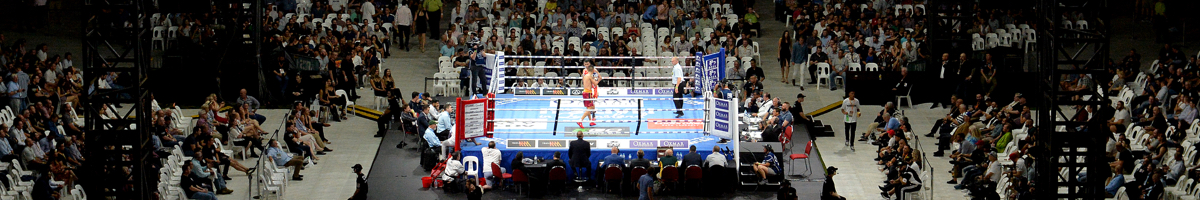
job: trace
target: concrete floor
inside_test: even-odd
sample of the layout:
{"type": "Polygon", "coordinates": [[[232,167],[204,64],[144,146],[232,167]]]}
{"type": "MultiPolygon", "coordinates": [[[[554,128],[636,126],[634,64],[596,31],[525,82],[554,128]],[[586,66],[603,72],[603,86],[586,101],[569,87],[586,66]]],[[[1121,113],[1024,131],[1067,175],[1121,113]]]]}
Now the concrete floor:
{"type": "MultiPolygon", "coordinates": [[[[354,118],[348,121],[334,123],[333,127],[326,129],[329,133],[327,137],[335,143],[331,145],[336,151],[324,156],[319,164],[302,172],[306,175],[306,181],[290,181],[285,199],[334,199],[347,198],[354,190],[354,176],[348,167],[354,164],[363,164],[366,170],[370,170],[381,139],[371,137],[374,130],[374,122],[360,118],[354,118]]],[[[852,151],[843,144],[842,129],[839,124],[833,129],[840,134],[834,137],[818,139],[821,158],[828,166],[836,166],[841,169],[835,178],[840,193],[850,199],[880,199],[876,188],[884,178],[872,160],[876,156],[866,143],[859,142],[857,151],[852,151]]],[[[764,36],[759,40],[763,57],[761,65],[767,73],[768,80],[764,84],[768,92],[786,97],[784,101],[792,101],[792,94],[802,92],[807,95],[805,109],[811,111],[841,99],[843,91],[815,90],[813,85],[808,85],[806,91],[779,82],[778,63],[773,59],[778,48],[775,44],[784,28],[781,22],[763,20],[764,36]]],[[[423,91],[423,79],[435,73],[438,41],[429,40],[424,53],[393,50],[392,57],[385,59],[384,68],[392,70],[402,92],[423,91]]],[[[1145,65],[1152,61],[1161,45],[1153,43],[1152,32],[1135,30],[1150,30],[1150,24],[1133,20],[1128,14],[1119,13],[1113,16],[1112,25],[1111,49],[1114,60],[1119,59],[1130,49],[1135,49],[1143,55],[1145,65]]],[[[48,43],[52,52],[71,52],[77,55],[82,52],[78,32],[74,31],[59,32],[52,29],[43,29],[35,32],[0,31],[7,39],[6,44],[21,38],[28,40],[30,48],[39,43],[48,43]]],[[[964,199],[965,192],[952,189],[950,185],[945,183],[949,166],[945,158],[929,157],[934,177],[925,182],[934,199],[964,199]]],[[[902,108],[919,134],[929,129],[935,119],[946,113],[945,109],[928,109],[928,103],[910,108],[902,108]]],[[[224,199],[244,199],[248,191],[244,174],[230,173],[234,179],[228,183],[235,190],[234,194],[217,196],[224,199]]],[[[917,144],[918,149],[928,153],[934,150],[934,140],[922,138],[917,144]]],[[[1183,47],[1183,52],[1190,54],[1200,49],[1196,41],[1190,41],[1183,47]]],[[[363,98],[356,103],[374,108],[370,93],[363,91],[363,98]]],[[[816,118],[831,124],[841,121],[837,115],[824,115],[816,118]]],[[[773,5],[769,1],[759,0],[759,10],[769,11],[773,5]]],[[[275,117],[282,116],[282,110],[263,110],[264,115],[275,117]]],[[[270,131],[279,125],[278,120],[270,120],[263,126],[270,131]]],[[[880,107],[864,107],[864,113],[876,113],[880,107]]],[[[57,28],[78,29],[69,22],[57,28]]],[[[411,163],[386,163],[381,166],[402,165],[416,165],[411,163]]],[[[372,189],[379,190],[389,185],[375,184],[372,189]]],[[[254,159],[240,161],[245,165],[252,165],[254,159]]],[[[864,115],[859,121],[871,120],[872,115],[864,115]]],[[[759,12],[764,14],[763,19],[771,19],[770,12],[759,12]]],[[[772,198],[769,196],[755,196],[748,199],[772,198]]],[[[406,190],[416,192],[433,192],[414,189],[406,190]]],[[[516,198],[500,196],[494,198],[516,198]]]]}

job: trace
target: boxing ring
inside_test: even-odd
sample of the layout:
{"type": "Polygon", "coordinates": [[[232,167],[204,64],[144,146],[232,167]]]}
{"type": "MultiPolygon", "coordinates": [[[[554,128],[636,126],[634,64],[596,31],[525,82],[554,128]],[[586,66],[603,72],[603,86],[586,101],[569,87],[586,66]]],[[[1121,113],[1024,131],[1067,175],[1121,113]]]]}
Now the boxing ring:
{"type": "MultiPolygon", "coordinates": [[[[656,151],[663,148],[672,148],[676,156],[681,158],[692,145],[703,158],[712,153],[714,147],[720,148],[731,160],[736,161],[737,141],[733,136],[737,134],[737,101],[715,98],[709,93],[690,93],[680,98],[672,98],[673,89],[668,87],[637,87],[602,87],[598,89],[599,97],[595,99],[595,126],[588,125],[593,121],[581,118],[587,109],[583,105],[582,88],[562,87],[505,87],[502,82],[506,79],[535,77],[504,77],[502,72],[506,67],[503,55],[497,55],[498,65],[493,67],[491,93],[485,98],[457,101],[455,138],[464,158],[474,156],[480,160],[480,177],[484,168],[490,168],[483,162],[482,149],[487,148],[489,142],[494,142],[502,155],[500,166],[508,169],[517,153],[521,152],[525,158],[544,159],[549,160],[555,152],[561,152],[564,162],[569,164],[571,159],[587,159],[594,165],[611,153],[612,146],[620,149],[619,155],[628,159],[634,159],[638,150],[646,150],[645,159],[657,159],[656,151]],[[591,145],[592,155],[587,158],[569,158],[569,142],[576,140],[576,134],[581,132],[591,145]],[[682,109],[676,109],[674,100],[683,100],[682,109]],[[682,116],[676,117],[675,111],[683,112],[682,116]],[[474,142],[463,141],[474,138],[474,142]],[[576,122],[582,122],[582,127],[576,122]]],[[[671,80],[669,75],[665,77],[652,77],[642,76],[619,80],[671,80]]],[[[703,67],[687,66],[695,71],[707,70],[702,62],[693,62],[703,67]]],[[[697,80],[718,78],[699,75],[686,78],[697,80]]],[[[679,57],[685,59],[700,58],[703,54],[696,57],[679,57]]],[[[568,170],[568,175],[574,177],[574,170],[568,170]]],[[[581,67],[577,66],[553,66],[562,68],[581,67]]],[[[512,56],[517,59],[528,57],[512,56]]]]}

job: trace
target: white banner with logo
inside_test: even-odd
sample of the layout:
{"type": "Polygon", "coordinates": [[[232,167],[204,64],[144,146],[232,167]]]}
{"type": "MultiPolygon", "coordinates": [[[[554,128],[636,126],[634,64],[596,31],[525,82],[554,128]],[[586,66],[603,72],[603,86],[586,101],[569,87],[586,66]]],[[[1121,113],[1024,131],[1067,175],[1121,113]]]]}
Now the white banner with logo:
{"type": "Polygon", "coordinates": [[[705,106],[709,111],[705,117],[709,119],[710,125],[706,127],[706,131],[712,135],[725,139],[734,140],[738,130],[737,125],[737,121],[738,119],[736,115],[738,112],[737,99],[728,100],[717,98],[712,98],[710,93],[706,93],[709,103],[705,106]]]}

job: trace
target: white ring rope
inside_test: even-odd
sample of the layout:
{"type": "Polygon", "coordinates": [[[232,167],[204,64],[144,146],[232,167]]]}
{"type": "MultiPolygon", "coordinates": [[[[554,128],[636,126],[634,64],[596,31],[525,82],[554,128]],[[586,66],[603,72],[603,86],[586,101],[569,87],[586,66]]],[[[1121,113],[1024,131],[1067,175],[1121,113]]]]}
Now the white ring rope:
{"type": "MultiPolygon", "coordinates": [[[[489,131],[489,133],[498,134],[545,134],[564,133],[562,132],[558,132],[536,131],[489,131]]],[[[707,134],[707,132],[701,131],[641,131],[640,134],[685,134],[690,133],[703,134],[707,134]]],[[[606,132],[609,133],[625,133],[632,134],[636,132],[631,131],[618,131],[616,132],[606,132]]]]}
{"type": "Polygon", "coordinates": [[[488,120],[488,122],[560,122],[558,123],[564,122],[571,123],[586,122],[609,123],[618,123],[641,122],[703,122],[706,120],[597,120],[593,121],[577,120],[550,120],[540,119],[542,120],[534,119],[496,119],[492,120],[488,120]]]}
{"type": "Polygon", "coordinates": [[[532,99],[534,98],[526,99],[511,99],[509,100],[520,101],[553,101],[566,100],[570,101],[589,100],[601,101],[610,100],[703,100],[707,98],[699,97],[697,98],[595,98],[591,99],[571,98],[550,98],[532,99]]]}
{"type": "MultiPolygon", "coordinates": [[[[516,68],[588,68],[581,66],[537,66],[515,65],[506,65],[503,67],[516,68]]],[[[629,68],[672,68],[675,66],[616,66],[595,66],[593,67],[602,69],[607,68],[614,68],[618,69],[629,68]]],[[[678,67],[697,67],[695,66],[685,66],[681,65],[678,67]]]]}
{"type": "Polygon", "coordinates": [[[587,59],[656,59],[669,58],[692,59],[696,56],[530,56],[510,55],[506,55],[505,59],[515,58],[518,59],[530,58],[535,59],[554,59],[558,58],[587,59]]]}
{"type": "MultiPolygon", "coordinates": [[[[702,108],[680,109],[656,109],[649,108],[645,109],[591,109],[590,111],[628,111],[634,110],[649,111],[691,111],[710,110],[702,108]]],[[[488,110],[497,111],[589,111],[588,109],[509,109],[493,108],[488,110]]]]}
{"type": "MultiPolygon", "coordinates": [[[[505,89],[583,89],[585,88],[579,87],[505,87],[505,89]]],[[[644,89],[673,89],[670,87],[639,87],[637,88],[644,89]]],[[[694,89],[694,87],[684,87],[684,89],[694,89]]]]}
{"type": "MultiPolygon", "coordinates": [[[[560,76],[547,77],[541,76],[505,76],[504,79],[574,79],[583,79],[583,77],[579,77],[567,76],[566,77],[560,76]]],[[[665,76],[661,77],[610,77],[606,76],[602,79],[617,79],[628,80],[632,79],[641,80],[647,80],[672,79],[675,77],[669,77],[665,76]]],[[[695,79],[691,76],[685,76],[680,78],[689,79],[695,79]]]]}

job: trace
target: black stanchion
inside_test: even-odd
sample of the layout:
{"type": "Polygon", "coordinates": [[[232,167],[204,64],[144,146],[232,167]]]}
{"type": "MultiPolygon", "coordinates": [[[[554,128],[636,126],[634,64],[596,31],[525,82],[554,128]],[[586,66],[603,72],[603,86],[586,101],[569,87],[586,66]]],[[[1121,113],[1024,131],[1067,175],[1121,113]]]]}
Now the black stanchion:
{"type": "Polygon", "coordinates": [[[552,135],[556,135],[557,131],[557,127],[559,123],[559,121],[558,123],[561,105],[561,101],[563,100],[555,100],[556,104],[555,117],[554,121],[555,121],[552,131],[552,135]]]}
{"type": "Polygon", "coordinates": [[[637,111],[638,122],[635,130],[634,135],[638,135],[640,132],[641,125],[641,121],[643,121],[641,112],[642,108],[641,109],[642,104],[642,100],[638,98],[637,103],[637,107],[638,113],[637,111]]]}

